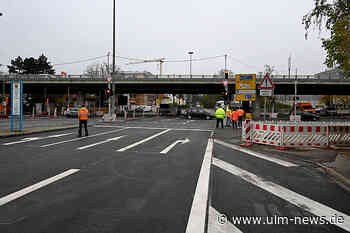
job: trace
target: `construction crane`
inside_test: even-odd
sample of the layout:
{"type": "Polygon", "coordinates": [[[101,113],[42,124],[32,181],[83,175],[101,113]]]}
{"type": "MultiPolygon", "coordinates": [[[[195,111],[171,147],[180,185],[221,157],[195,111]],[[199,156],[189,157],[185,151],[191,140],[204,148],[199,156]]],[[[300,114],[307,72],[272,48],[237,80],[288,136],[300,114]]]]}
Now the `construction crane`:
{"type": "Polygon", "coordinates": [[[128,63],[125,65],[138,64],[146,63],[155,62],[159,62],[160,72],[159,70],[159,75],[162,75],[162,65],[164,62],[165,58],[161,58],[157,59],[145,60],[141,61],[128,63]]]}

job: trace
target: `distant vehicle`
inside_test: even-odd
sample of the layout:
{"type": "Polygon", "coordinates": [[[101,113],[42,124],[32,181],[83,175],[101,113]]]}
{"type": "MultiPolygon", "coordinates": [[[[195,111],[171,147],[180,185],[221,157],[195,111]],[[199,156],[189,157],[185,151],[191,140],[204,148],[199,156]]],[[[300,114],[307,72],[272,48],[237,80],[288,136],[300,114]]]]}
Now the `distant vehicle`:
{"type": "Polygon", "coordinates": [[[316,105],[315,108],[315,113],[320,114],[325,108],[325,106],[323,105],[316,105]]]}
{"type": "Polygon", "coordinates": [[[304,111],[312,113],[315,113],[316,112],[311,103],[297,103],[296,106],[296,110],[304,111]]]}
{"type": "Polygon", "coordinates": [[[216,106],[219,106],[224,107],[225,103],[223,100],[221,101],[216,101],[216,106]]]}
{"type": "Polygon", "coordinates": [[[215,118],[215,115],[208,112],[204,109],[199,107],[191,107],[191,108],[187,110],[186,114],[187,118],[191,119],[193,118],[197,118],[209,120],[215,118]]]}
{"type": "MultiPolygon", "coordinates": [[[[301,121],[315,121],[320,120],[320,116],[316,114],[310,112],[298,110],[296,110],[296,115],[300,115],[301,117],[301,121]]],[[[290,113],[290,115],[293,115],[294,114],[294,110],[293,109],[290,113]]]]}
{"type": "Polygon", "coordinates": [[[78,117],[78,114],[80,110],[80,108],[73,107],[66,109],[64,112],[64,116],[73,118],[78,117]]]}
{"type": "Polygon", "coordinates": [[[152,106],[147,106],[147,105],[143,107],[143,111],[146,112],[151,112],[152,110],[152,106]]]}
{"type": "Polygon", "coordinates": [[[337,111],[335,107],[336,106],[328,106],[325,110],[326,115],[330,116],[334,116],[337,115],[337,111]]]}
{"type": "Polygon", "coordinates": [[[166,97],[163,97],[161,100],[159,108],[159,114],[162,115],[167,115],[171,113],[170,98],[166,97]]]}

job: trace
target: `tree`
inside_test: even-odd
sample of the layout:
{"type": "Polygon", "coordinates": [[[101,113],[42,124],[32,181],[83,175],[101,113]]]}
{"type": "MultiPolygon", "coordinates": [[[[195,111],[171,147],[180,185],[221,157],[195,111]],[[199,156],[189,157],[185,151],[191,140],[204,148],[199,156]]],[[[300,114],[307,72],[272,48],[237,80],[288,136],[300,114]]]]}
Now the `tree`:
{"type": "MultiPolygon", "coordinates": [[[[85,72],[83,73],[87,75],[98,76],[103,76],[108,75],[112,73],[112,66],[107,64],[108,63],[102,62],[104,63],[94,63],[87,66],[85,72]]],[[[117,72],[120,71],[120,67],[117,67],[117,72]]]]}
{"type": "Polygon", "coordinates": [[[323,26],[330,32],[331,36],[327,39],[322,38],[322,47],[326,50],[327,54],[326,59],[324,63],[330,68],[334,68],[336,67],[342,69],[348,76],[350,72],[350,42],[350,0],[335,0],[330,3],[328,0],[314,0],[315,6],[311,11],[303,17],[302,22],[305,26],[306,32],[305,37],[307,40],[308,32],[312,25],[316,26],[321,33],[323,26]]]}
{"type": "Polygon", "coordinates": [[[47,57],[43,54],[37,59],[36,59],[32,57],[23,59],[19,56],[15,59],[11,61],[11,65],[8,66],[9,72],[9,73],[30,74],[55,74],[55,70],[54,70],[52,65],[48,61],[47,57]]]}
{"type": "Polygon", "coordinates": [[[273,75],[271,74],[275,71],[275,67],[267,64],[265,66],[264,64],[265,73],[269,73],[269,75],[273,75]]]}

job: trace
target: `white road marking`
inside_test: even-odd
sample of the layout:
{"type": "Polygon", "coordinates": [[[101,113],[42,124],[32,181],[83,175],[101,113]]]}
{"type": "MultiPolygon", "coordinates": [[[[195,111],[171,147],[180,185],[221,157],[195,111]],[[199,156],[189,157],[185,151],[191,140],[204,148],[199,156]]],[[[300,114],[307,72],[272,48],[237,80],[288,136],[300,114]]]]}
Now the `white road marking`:
{"type": "Polygon", "coordinates": [[[102,141],[88,145],[77,148],[77,150],[81,150],[96,146],[102,144],[107,143],[112,141],[116,141],[125,136],[125,135],[121,136],[120,136],[112,138],[102,141]]]}
{"type": "Polygon", "coordinates": [[[212,160],[213,144],[213,139],[209,138],[207,146],[204,156],[200,172],[198,179],[196,188],[189,217],[186,228],[186,233],[204,233],[205,231],[206,220],[208,200],[209,196],[209,190],[210,172],[212,160]]]}
{"type": "Polygon", "coordinates": [[[173,143],[160,152],[162,154],[166,154],[174,147],[179,143],[180,143],[184,144],[189,142],[191,141],[187,138],[184,140],[178,140],[173,143]]]}
{"type": "Polygon", "coordinates": [[[166,133],[170,131],[170,129],[166,129],[168,130],[163,131],[151,136],[140,141],[132,144],[123,148],[122,148],[116,151],[121,152],[122,152],[127,150],[131,148],[141,144],[148,141],[153,139],[154,138],[166,133]]]}
{"type": "MultiPolygon", "coordinates": [[[[207,132],[211,132],[214,130],[207,130],[195,128],[169,128],[151,127],[127,127],[130,129],[142,129],[159,130],[164,130],[168,129],[174,131],[192,131],[207,132]]],[[[123,126],[111,126],[105,125],[107,126],[101,125],[96,125],[93,127],[102,128],[123,128],[123,126]]]]}
{"type": "Polygon", "coordinates": [[[302,209],[320,217],[325,216],[329,220],[336,215],[342,217],[344,221],[343,223],[333,223],[344,230],[350,231],[350,216],[329,207],[306,197],[272,182],[264,180],[264,179],[233,165],[216,158],[213,158],[213,164],[218,167],[232,174],[237,176],[246,181],[264,190],[273,194],[278,197],[287,201],[297,206],[302,209]]]}
{"type": "Polygon", "coordinates": [[[35,184],[27,187],[23,189],[16,192],[10,194],[1,198],[0,199],[0,206],[2,206],[25,195],[29,193],[33,192],[41,188],[59,180],[71,175],[79,171],[81,169],[71,169],[64,172],[35,184]]]}
{"type": "Polygon", "coordinates": [[[128,128],[129,127],[126,127],[121,129],[115,130],[99,133],[94,135],[90,135],[86,137],[81,137],[68,140],[52,143],[50,144],[42,145],[39,147],[43,148],[52,146],[65,143],[70,142],[81,140],[87,138],[94,137],[98,136],[112,133],[121,131],[128,128]]]}
{"type": "Polygon", "coordinates": [[[11,142],[2,144],[3,145],[7,145],[5,146],[16,144],[28,142],[32,141],[45,139],[50,138],[54,138],[70,135],[74,133],[64,133],[66,134],[53,135],[42,137],[31,137],[23,138],[22,140],[18,141],[11,142]]]}
{"type": "Polygon", "coordinates": [[[219,223],[219,220],[223,215],[214,208],[215,207],[210,206],[209,208],[208,227],[208,232],[211,233],[243,233],[243,232],[230,222],[228,218],[227,221],[225,224],[219,223]]]}
{"type": "Polygon", "coordinates": [[[230,148],[236,150],[249,154],[258,158],[266,160],[283,166],[288,167],[294,167],[299,166],[295,164],[290,162],[267,156],[261,153],[252,151],[247,149],[242,148],[238,146],[227,143],[216,139],[215,138],[214,142],[219,144],[230,148]]]}

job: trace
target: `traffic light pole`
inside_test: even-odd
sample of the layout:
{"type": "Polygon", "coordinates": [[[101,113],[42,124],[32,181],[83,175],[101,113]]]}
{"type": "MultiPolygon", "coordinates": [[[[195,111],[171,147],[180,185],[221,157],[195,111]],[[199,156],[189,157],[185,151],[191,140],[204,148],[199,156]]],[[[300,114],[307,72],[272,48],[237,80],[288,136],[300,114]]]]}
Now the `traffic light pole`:
{"type": "MultiPolygon", "coordinates": [[[[109,119],[111,119],[111,97],[109,94],[108,99],[108,114],[109,112],[108,116],[109,114],[109,119]]],[[[108,88],[110,91],[111,87],[111,82],[108,82],[108,88]]]]}

